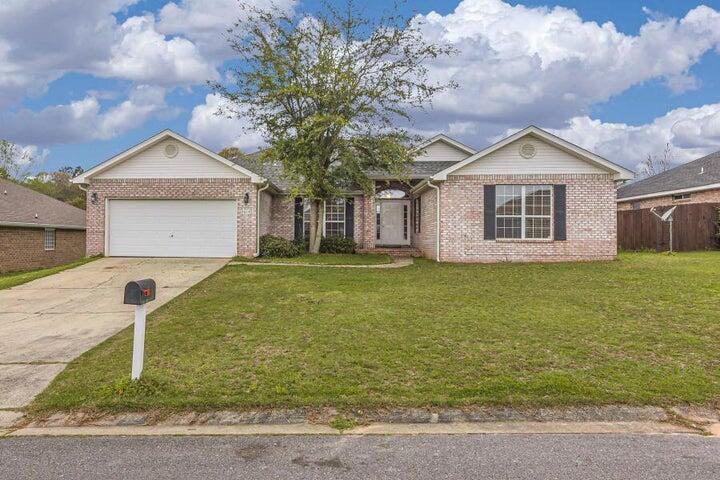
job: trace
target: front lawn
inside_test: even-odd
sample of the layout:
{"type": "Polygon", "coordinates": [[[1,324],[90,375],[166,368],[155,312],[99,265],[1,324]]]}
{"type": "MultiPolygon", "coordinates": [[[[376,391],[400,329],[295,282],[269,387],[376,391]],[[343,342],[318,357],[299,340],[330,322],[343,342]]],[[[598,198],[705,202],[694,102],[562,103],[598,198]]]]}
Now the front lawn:
{"type": "Polygon", "coordinates": [[[621,255],[618,261],[603,263],[453,265],[420,260],[412,266],[396,269],[340,269],[228,266],[152,314],[148,325],[144,381],[129,385],[132,330],[128,328],[74,361],[31,406],[35,412],[77,408],[114,410],[243,409],[262,407],[335,406],[340,408],[406,406],[634,404],[712,403],[720,400],[720,253],[705,252],[670,255],[647,253],[621,255]]]}
{"type": "Polygon", "coordinates": [[[98,257],[90,257],[66,264],[44,269],[33,270],[29,271],[15,272],[0,274],[0,290],[13,287],[19,285],[75,267],[82,265],[96,259],[98,257]]]}
{"type": "Polygon", "coordinates": [[[251,258],[237,257],[238,261],[246,261],[261,263],[291,263],[315,265],[371,265],[392,263],[391,257],[385,254],[304,254],[296,257],[263,257],[251,258]]]}

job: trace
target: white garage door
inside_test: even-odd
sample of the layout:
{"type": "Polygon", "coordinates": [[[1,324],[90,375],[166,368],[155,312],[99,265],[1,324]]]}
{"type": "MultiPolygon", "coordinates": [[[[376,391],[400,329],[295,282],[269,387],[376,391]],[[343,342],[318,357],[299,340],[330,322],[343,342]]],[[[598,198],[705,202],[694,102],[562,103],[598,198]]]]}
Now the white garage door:
{"type": "Polygon", "coordinates": [[[200,257],[231,257],[236,255],[237,233],[237,209],[235,201],[217,200],[109,200],[108,205],[108,233],[107,256],[200,257]]]}

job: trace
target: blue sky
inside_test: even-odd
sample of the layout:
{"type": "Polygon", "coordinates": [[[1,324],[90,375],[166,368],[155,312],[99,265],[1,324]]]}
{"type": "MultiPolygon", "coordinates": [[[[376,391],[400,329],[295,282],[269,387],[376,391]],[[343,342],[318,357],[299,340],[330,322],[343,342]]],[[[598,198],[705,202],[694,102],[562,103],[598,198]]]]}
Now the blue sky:
{"type": "MultiPolygon", "coordinates": [[[[720,0],[702,2],[649,0],[543,1],[465,0],[461,1],[410,1],[405,12],[418,14],[428,38],[454,44],[461,53],[456,58],[430,65],[431,77],[458,81],[460,88],[437,99],[434,110],[416,117],[411,129],[425,136],[442,131],[478,148],[530,123],[536,124],[632,169],[649,154],[659,154],[670,143],[674,162],[681,163],[720,148],[720,0]]],[[[220,100],[209,94],[204,81],[221,77],[233,56],[220,37],[229,20],[241,15],[234,0],[33,0],[4,0],[0,8],[0,138],[11,140],[32,152],[39,161],[36,169],[53,170],[65,165],[91,166],[165,128],[171,128],[215,150],[231,144],[250,152],[263,142],[258,134],[245,130],[243,120],[228,121],[213,115],[220,100]]],[[[278,4],[297,12],[318,10],[318,1],[278,0],[278,4]]],[[[378,15],[389,2],[373,0],[363,3],[368,15],[378,15]]]]}

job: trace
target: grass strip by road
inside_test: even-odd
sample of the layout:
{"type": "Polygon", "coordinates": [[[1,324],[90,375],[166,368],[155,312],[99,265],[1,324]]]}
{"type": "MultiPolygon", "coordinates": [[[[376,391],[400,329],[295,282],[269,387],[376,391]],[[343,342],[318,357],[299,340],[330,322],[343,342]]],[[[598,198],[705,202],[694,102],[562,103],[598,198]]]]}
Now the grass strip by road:
{"type": "Polygon", "coordinates": [[[133,336],[130,327],[73,361],[30,406],[35,413],[63,410],[127,411],[230,410],[332,406],[341,409],[485,405],[548,406],[620,404],[645,405],[716,404],[720,399],[720,256],[716,251],[668,255],[649,253],[621,254],[617,261],[594,263],[466,265],[442,264],[421,260],[404,269],[300,269],[270,266],[260,270],[249,266],[226,267],[151,314],[148,324],[144,378],[138,383],[128,382],[133,336]]]}
{"type": "Polygon", "coordinates": [[[91,262],[100,257],[89,257],[77,261],[49,268],[27,271],[15,272],[0,274],[0,290],[10,288],[47,276],[91,262]]]}

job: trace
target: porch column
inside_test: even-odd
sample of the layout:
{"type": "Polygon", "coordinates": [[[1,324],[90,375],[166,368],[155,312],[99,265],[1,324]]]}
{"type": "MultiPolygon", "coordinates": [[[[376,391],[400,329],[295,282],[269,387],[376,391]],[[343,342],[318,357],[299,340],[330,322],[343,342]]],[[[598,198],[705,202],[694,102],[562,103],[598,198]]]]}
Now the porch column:
{"type": "Polygon", "coordinates": [[[369,196],[365,195],[363,198],[363,231],[362,240],[364,249],[370,249],[375,248],[376,232],[376,223],[375,200],[374,195],[369,196]]]}

